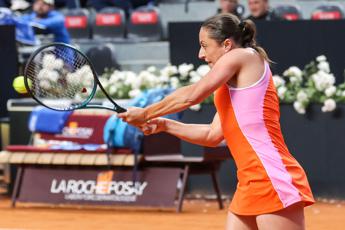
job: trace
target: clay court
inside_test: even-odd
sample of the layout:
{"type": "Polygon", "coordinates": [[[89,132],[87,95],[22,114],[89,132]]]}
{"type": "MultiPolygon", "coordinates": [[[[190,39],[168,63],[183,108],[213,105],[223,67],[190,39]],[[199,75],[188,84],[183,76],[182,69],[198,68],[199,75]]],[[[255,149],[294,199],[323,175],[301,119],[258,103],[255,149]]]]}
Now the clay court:
{"type": "MultiPolygon", "coordinates": [[[[10,199],[2,198],[0,202],[0,229],[21,229],[25,230],[34,229],[47,229],[52,230],[59,229],[110,229],[133,230],[141,229],[144,230],[165,230],[186,229],[191,230],[214,229],[224,229],[226,211],[222,210],[218,210],[216,202],[200,200],[186,200],[183,213],[178,214],[171,210],[144,209],[130,208],[121,208],[69,207],[53,207],[21,204],[15,209],[10,208],[10,199]]],[[[345,229],[345,201],[332,200],[326,199],[320,199],[316,204],[306,209],[306,225],[308,230],[341,230],[345,229]]]]}

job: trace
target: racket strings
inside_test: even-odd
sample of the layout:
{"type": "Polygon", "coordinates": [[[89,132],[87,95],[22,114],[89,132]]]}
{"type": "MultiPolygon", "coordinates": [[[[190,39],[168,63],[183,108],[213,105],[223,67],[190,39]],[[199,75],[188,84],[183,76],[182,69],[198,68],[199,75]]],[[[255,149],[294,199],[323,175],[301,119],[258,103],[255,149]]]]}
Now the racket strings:
{"type": "Polygon", "coordinates": [[[43,102],[50,103],[49,107],[60,110],[68,110],[83,106],[88,100],[90,98],[96,83],[95,84],[94,76],[87,59],[74,49],[66,46],[49,46],[37,53],[28,65],[26,71],[26,76],[29,82],[30,90],[34,97],[43,102]]]}

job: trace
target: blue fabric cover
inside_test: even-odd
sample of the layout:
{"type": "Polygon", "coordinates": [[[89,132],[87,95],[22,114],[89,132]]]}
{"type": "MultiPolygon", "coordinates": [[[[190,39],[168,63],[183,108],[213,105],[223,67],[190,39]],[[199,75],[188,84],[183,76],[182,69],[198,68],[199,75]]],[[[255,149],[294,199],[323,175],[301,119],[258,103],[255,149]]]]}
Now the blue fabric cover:
{"type": "Polygon", "coordinates": [[[72,112],[70,111],[63,112],[59,111],[55,111],[44,107],[42,106],[38,106],[31,112],[29,120],[29,130],[32,132],[56,133],[61,133],[64,126],[69,116],[72,112]]]}

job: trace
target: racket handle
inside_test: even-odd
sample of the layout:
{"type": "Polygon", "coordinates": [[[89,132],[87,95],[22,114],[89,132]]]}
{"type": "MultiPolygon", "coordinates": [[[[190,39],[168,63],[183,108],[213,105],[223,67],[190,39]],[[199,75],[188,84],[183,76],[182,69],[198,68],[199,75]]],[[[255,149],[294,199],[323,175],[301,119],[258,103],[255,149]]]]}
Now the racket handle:
{"type": "Polygon", "coordinates": [[[118,113],[122,113],[127,111],[127,110],[119,106],[116,108],[116,112],[118,113]]]}

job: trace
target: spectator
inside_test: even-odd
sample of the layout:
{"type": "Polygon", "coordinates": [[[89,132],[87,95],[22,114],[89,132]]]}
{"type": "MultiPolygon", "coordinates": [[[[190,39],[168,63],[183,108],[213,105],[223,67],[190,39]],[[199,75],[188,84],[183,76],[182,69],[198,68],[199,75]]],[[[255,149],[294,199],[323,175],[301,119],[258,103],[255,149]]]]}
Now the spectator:
{"type": "Polygon", "coordinates": [[[64,21],[64,16],[59,12],[54,9],[54,0],[35,0],[33,4],[33,12],[29,14],[23,15],[21,19],[27,22],[34,27],[39,29],[45,34],[54,34],[54,42],[59,42],[70,43],[70,37],[65,26],[64,21]]]}
{"type": "Polygon", "coordinates": [[[235,15],[240,18],[241,18],[244,12],[244,7],[238,3],[238,0],[219,0],[219,6],[218,13],[230,13],[235,15]]]}
{"type": "Polygon", "coordinates": [[[264,20],[280,20],[280,19],[274,12],[269,9],[269,1],[267,0],[248,0],[248,5],[251,15],[247,18],[255,22],[257,21],[264,20]]]}

